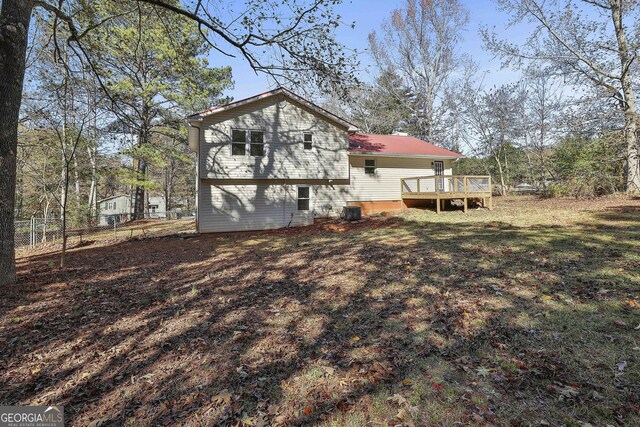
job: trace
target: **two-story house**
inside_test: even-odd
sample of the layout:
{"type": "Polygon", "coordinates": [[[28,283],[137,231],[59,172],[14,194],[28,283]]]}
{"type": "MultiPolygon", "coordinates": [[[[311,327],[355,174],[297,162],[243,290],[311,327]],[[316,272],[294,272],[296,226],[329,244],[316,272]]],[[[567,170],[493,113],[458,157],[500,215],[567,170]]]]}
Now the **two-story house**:
{"type": "Polygon", "coordinates": [[[451,175],[452,162],[462,156],[413,137],[393,135],[370,135],[359,133],[354,125],[284,88],[279,88],[262,94],[200,112],[188,117],[190,126],[189,145],[197,154],[197,227],[200,232],[214,232],[263,229],[312,224],[315,217],[337,216],[345,205],[360,205],[365,213],[406,207],[408,202],[402,198],[401,178],[435,175],[451,175]]]}

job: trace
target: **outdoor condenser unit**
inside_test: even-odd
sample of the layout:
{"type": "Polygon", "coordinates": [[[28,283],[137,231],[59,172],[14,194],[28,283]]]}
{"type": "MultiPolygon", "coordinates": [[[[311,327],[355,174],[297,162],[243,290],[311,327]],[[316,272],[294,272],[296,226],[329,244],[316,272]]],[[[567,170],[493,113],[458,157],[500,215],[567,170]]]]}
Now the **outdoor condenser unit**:
{"type": "Polygon", "coordinates": [[[357,206],[344,206],[343,209],[342,215],[343,219],[347,220],[348,221],[357,221],[361,219],[362,217],[361,207],[357,206]]]}

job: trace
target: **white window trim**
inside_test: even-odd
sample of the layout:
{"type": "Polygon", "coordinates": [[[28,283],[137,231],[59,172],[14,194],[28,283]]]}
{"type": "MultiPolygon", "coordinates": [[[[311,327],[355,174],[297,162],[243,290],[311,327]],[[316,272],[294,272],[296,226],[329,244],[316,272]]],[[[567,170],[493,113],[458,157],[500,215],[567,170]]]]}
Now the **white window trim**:
{"type": "Polygon", "coordinates": [[[315,136],[314,132],[308,131],[303,131],[301,134],[302,148],[303,152],[310,152],[315,153],[316,151],[316,147],[315,136]],[[309,150],[305,149],[304,146],[305,142],[304,138],[305,134],[309,134],[312,136],[311,149],[309,150]]]}
{"type": "Polygon", "coordinates": [[[365,175],[369,176],[373,176],[377,175],[377,169],[378,169],[377,165],[377,161],[378,160],[374,159],[365,158],[363,162],[364,171],[365,175]],[[371,168],[372,167],[374,168],[373,174],[370,174],[366,172],[367,168],[371,168]],[[367,161],[373,161],[373,166],[368,166],[367,165],[367,161]]]}
{"type": "Polygon", "coordinates": [[[442,164],[442,176],[446,175],[445,174],[446,169],[445,168],[445,162],[442,160],[435,160],[432,162],[433,174],[436,175],[437,175],[436,170],[436,163],[438,163],[442,164]]]}
{"type": "Polygon", "coordinates": [[[295,201],[296,203],[296,212],[300,212],[304,213],[305,212],[312,213],[313,211],[313,187],[310,185],[296,185],[295,201]],[[305,211],[306,210],[299,210],[298,207],[298,200],[302,200],[298,198],[298,189],[300,188],[308,188],[309,190],[309,209],[305,211]]]}
{"type": "Polygon", "coordinates": [[[267,156],[267,150],[266,133],[264,129],[252,128],[254,129],[248,128],[230,127],[229,137],[230,141],[229,146],[231,158],[232,157],[240,158],[245,157],[252,157],[259,158],[267,156]],[[263,135],[263,155],[257,156],[251,155],[251,132],[261,132],[263,135]],[[233,130],[240,131],[245,131],[245,140],[244,144],[245,148],[245,155],[233,155],[233,144],[242,144],[239,142],[233,142],[233,130]]]}

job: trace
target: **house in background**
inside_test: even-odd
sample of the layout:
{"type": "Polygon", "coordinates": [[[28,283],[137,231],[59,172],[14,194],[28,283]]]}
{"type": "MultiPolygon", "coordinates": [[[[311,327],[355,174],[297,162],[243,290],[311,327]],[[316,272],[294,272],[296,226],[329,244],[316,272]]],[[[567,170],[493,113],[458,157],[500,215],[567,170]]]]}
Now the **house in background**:
{"type": "MultiPolygon", "coordinates": [[[[133,203],[131,195],[117,195],[98,201],[99,213],[99,225],[112,225],[116,222],[121,222],[131,220],[133,213],[133,203]]],[[[145,215],[148,218],[167,218],[166,205],[164,196],[148,196],[148,200],[145,215]]]]}
{"type": "MultiPolygon", "coordinates": [[[[403,208],[424,201],[425,195],[438,195],[436,203],[439,209],[441,196],[447,190],[451,195],[462,195],[461,181],[445,178],[452,174],[452,162],[463,155],[433,145],[413,137],[396,135],[370,135],[358,133],[354,125],[284,88],[279,88],[256,96],[200,112],[188,117],[190,148],[197,153],[197,227],[200,232],[212,232],[265,229],[312,224],[315,217],[338,216],[346,205],[360,205],[366,213],[403,208]]],[[[469,182],[463,177],[465,191],[469,182]]]]}
{"type": "Polygon", "coordinates": [[[128,195],[115,195],[98,201],[99,219],[98,225],[104,226],[105,225],[112,225],[115,223],[123,222],[129,220],[132,209],[131,197],[128,195]]]}
{"type": "Polygon", "coordinates": [[[166,204],[164,196],[148,196],[147,209],[149,219],[150,218],[166,218],[167,214],[166,209],[166,204]]]}

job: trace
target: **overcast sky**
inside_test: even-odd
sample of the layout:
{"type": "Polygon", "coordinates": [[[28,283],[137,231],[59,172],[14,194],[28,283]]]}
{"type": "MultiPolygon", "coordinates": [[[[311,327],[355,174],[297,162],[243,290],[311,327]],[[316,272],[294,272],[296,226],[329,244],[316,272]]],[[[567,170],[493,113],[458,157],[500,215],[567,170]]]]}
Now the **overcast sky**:
{"type": "MultiPolygon", "coordinates": [[[[525,34],[517,29],[506,30],[507,16],[497,10],[496,4],[491,0],[463,1],[469,11],[470,22],[464,34],[465,41],[461,46],[461,50],[471,55],[480,67],[481,71],[486,71],[485,83],[489,86],[514,81],[519,76],[514,71],[501,69],[500,61],[483,51],[479,31],[480,26],[485,25],[495,28],[498,34],[513,41],[524,39],[525,34]]],[[[338,30],[337,39],[346,46],[362,52],[359,58],[363,66],[359,77],[365,81],[370,81],[375,70],[370,67],[371,60],[368,54],[367,36],[373,31],[380,31],[383,22],[389,18],[393,9],[400,7],[405,2],[402,0],[351,0],[336,7],[336,12],[343,16],[344,23],[356,22],[355,30],[347,26],[338,30]]],[[[231,65],[235,86],[228,94],[237,100],[263,92],[273,87],[265,75],[255,73],[242,57],[230,58],[217,54],[211,54],[209,59],[212,66],[231,65]]]]}

